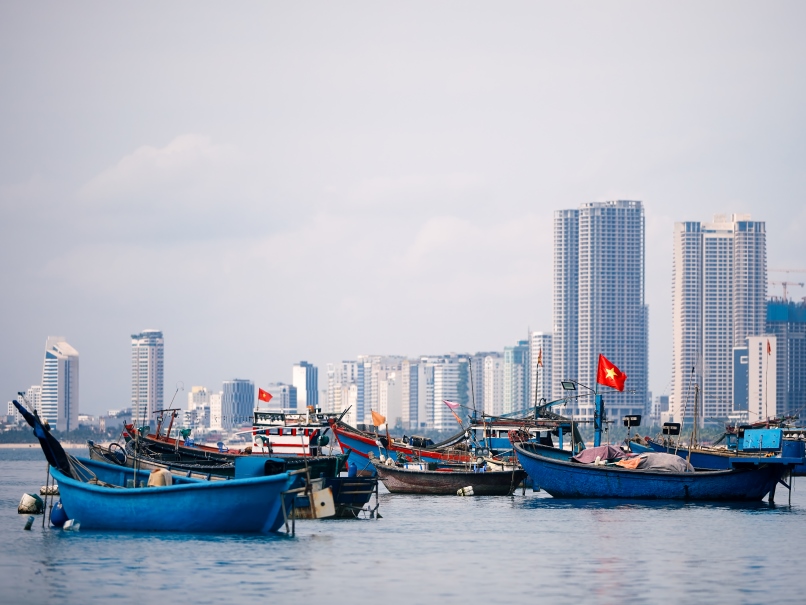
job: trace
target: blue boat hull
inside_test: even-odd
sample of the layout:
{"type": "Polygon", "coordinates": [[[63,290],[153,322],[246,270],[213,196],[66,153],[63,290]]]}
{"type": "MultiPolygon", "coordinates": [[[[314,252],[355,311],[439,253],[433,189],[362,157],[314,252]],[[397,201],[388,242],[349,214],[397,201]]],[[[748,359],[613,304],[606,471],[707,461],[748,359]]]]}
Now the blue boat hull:
{"type": "MultiPolygon", "coordinates": [[[[123,487],[134,479],[134,470],[82,458],[78,460],[101,481],[122,488],[108,487],[77,481],[52,467],[50,472],[58,484],[63,507],[69,518],[81,524],[82,529],[142,531],[245,533],[259,533],[277,531],[283,524],[282,498],[292,498],[281,494],[294,483],[294,478],[287,473],[264,477],[231,480],[209,481],[174,476],[174,485],[161,487],[123,487]]],[[[149,472],[137,471],[137,485],[146,485],[149,472]]]]}
{"type": "Polygon", "coordinates": [[[569,462],[572,453],[527,443],[514,446],[517,456],[522,466],[533,479],[536,486],[557,498],[603,498],[691,500],[714,501],[757,501],[762,499],[774,488],[785,469],[780,465],[755,465],[727,470],[702,471],[681,473],[632,470],[614,466],[602,466],[569,462]]]}

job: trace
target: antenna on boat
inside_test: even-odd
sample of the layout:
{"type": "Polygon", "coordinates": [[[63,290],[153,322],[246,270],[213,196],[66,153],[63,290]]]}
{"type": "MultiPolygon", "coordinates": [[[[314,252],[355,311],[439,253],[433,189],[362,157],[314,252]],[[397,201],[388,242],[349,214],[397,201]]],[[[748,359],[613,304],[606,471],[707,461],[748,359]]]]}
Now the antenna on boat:
{"type": "Polygon", "coordinates": [[[474,422],[477,416],[477,412],[475,404],[475,392],[473,382],[472,359],[469,355],[468,358],[468,364],[470,377],[470,381],[471,399],[473,407],[473,420],[474,422]]]}
{"type": "Polygon", "coordinates": [[[697,441],[698,418],[699,398],[699,384],[694,384],[694,419],[688,451],[687,462],[690,464],[692,449],[695,445],[697,441]]]}
{"type": "MultiPolygon", "coordinates": [[[[687,404],[695,371],[695,366],[692,366],[689,383],[684,404],[683,414],[680,420],[682,427],[687,411],[687,404]]],[[[675,448],[675,456],[679,448],[680,437],[682,433],[682,429],[678,434],[677,442],[675,448]]]]}

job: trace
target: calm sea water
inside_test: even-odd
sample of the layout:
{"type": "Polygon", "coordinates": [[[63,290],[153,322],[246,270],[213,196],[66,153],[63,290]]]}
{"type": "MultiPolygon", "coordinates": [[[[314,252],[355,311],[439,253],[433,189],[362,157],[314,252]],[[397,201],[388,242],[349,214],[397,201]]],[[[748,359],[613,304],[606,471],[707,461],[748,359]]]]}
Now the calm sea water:
{"type": "Polygon", "coordinates": [[[27,517],[15,511],[23,492],[36,492],[45,480],[46,464],[40,450],[0,450],[0,604],[150,602],[237,604],[257,603],[318,604],[520,603],[800,603],[806,602],[803,555],[806,542],[806,483],[797,484],[789,507],[785,490],[778,489],[779,504],[726,505],[556,500],[531,490],[508,497],[443,497],[403,496],[380,493],[382,519],[298,521],[296,536],[181,535],[82,531],[73,533],[42,528],[39,515],[32,531],[22,530],[27,517]]]}

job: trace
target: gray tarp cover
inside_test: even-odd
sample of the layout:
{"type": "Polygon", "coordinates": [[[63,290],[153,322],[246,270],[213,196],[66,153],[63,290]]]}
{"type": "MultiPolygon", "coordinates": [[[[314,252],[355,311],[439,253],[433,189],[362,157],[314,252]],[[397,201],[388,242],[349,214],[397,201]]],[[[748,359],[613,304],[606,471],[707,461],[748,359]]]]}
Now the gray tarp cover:
{"type": "Polygon", "coordinates": [[[594,462],[597,456],[602,460],[616,460],[632,456],[632,454],[628,453],[613,445],[601,445],[601,446],[585,449],[573,456],[573,460],[580,463],[589,464],[594,462]]]}
{"type": "Polygon", "coordinates": [[[645,470],[661,471],[666,472],[694,472],[693,467],[683,458],[674,454],[664,453],[646,453],[640,455],[641,460],[637,468],[645,470]]]}

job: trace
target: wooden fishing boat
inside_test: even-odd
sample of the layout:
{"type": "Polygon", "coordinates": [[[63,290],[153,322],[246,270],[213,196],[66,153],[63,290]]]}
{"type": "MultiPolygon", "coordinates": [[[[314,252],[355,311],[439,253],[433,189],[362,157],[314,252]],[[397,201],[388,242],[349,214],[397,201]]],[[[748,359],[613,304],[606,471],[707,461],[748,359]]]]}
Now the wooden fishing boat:
{"type": "Polygon", "coordinates": [[[373,458],[372,462],[380,479],[391,493],[411,494],[456,495],[459,490],[471,488],[467,495],[510,495],[527,475],[521,468],[510,471],[492,471],[482,472],[465,467],[461,468],[443,468],[429,469],[427,463],[403,465],[405,466],[389,465],[373,458]]]}
{"type": "Polygon", "coordinates": [[[288,456],[321,456],[329,442],[330,421],[339,419],[341,415],[325,413],[310,409],[303,413],[295,413],[279,410],[255,410],[252,428],[243,432],[251,435],[251,444],[240,449],[231,448],[220,442],[213,446],[196,443],[190,436],[190,429],[182,429],[172,437],[173,423],[180,410],[176,409],[156,410],[156,430],[152,433],[149,425],[136,431],[132,422],[125,426],[127,439],[144,443],[155,451],[196,458],[230,460],[235,457],[255,453],[288,456]],[[167,427],[164,427],[166,414],[168,418],[167,427]]]}
{"type": "Polygon", "coordinates": [[[784,429],[747,429],[741,433],[737,439],[734,434],[726,446],[694,446],[680,445],[673,440],[660,441],[646,437],[641,442],[631,441],[627,444],[630,450],[638,453],[647,451],[671,453],[686,459],[696,468],[716,470],[732,468],[736,464],[749,463],[784,464],[796,475],[802,474],[804,467],[804,453],[806,449],[806,441],[799,438],[786,438],[784,429]]]}
{"type": "MultiPolygon", "coordinates": [[[[235,477],[237,478],[291,471],[300,474],[314,492],[329,488],[333,496],[333,502],[335,509],[335,516],[347,518],[356,517],[365,509],[372,517],[377,511],[378,500],[377,495],[377,477],[364,476],[359,477],[339,472],[347,458],[346,454],[332,456],[312,458],[301,457],[269,456],[250,455],[239,458],[235,461],[235,477]],[[367,508],[373,494],[376,494],[376,505],[373,510],[367,508]]],[[[304,514],[305,509],[309,506],[307,493],[299,495],[294,506],[304,514]]]]}
{"type": "Polygon", "coordinates": [[[414,462],[436,463],[442,465],[471,463],[481,458],[493,460],[495,464],[511,466],[516,463],[510,441],[510,434],[516,432],[526,440],[532,440],[549,445],[553,444],[552,435],[556,435],[562,444],[564,435],[572,436],[572,443],[582,441],[574,422],[543,409],[541,417],[513,418],[484,416],[472,419],[467,428],[439,443],[417,436],[397,438],[357,429],[339,421],[331,420],[331,426],[335,437],[344,452],[350,452],[350,460],[362,473],[373,473],[374,469],[369,459],[370,454],[378,457],[383,456],[414,462]]]}
{"type": "Polygon", "coordinates": [[[692,472],[661,472],[650,470],[630,469],[612,464],[581,464],[572,460],[573,453],[532,443],[515,443],[514,447],[518,458],[524,469],[534,481],[535,486],[558,498],[612,498],[635,499],[669,499],[715,501],[758,501],[771,493],[785,472],[786,466],[771,464],[748,464],[736,465],[728,470],[707,470],[692,472]]]}
{"type": "Polygon", "coordinates": [[[132,468],[136,467],[144,470],[165,469],[175,474],[204,479],[223,479],[235,477],[235,468],[234,459],[215,459],[199,457],[194,457],[170,451],[165,453],[153,452],[143,441],[136,449],[133,440],[122,446],[113,442],[108,447],[88,441],[89,458],[94,460],[132,468]]]}
{"type": "Polygon", "coordinates": [[[348,453],[350,463],[355,464],[359,474],[375,474],[375,470],[369,455],[379,456],[401,456],[410,461],[419,461],[446,464],[468,464],[474,459],[466,444],[461,442],[461,447],[452,446],[441,449],[434,449],[396,441],[387,436],[362,431],[340,422],[333,421],[330,426],[343,452],[348,453]]]}
{"type": "Polygon", "coordinates": [[[258,464],[264,465],[266,460],[274,460],[273,469],[291,470],[306,469],[312,477],[336,477],[342,469],[346,469],[347,454],[307,456],[285,455],[269,455],[261,453],[241,454],[230,453],[213,456],[193,448],[175,449],[172,445],[153,440],[129,440],[123,448],[111,443],[108,449],[95,444],[88,444],[91,458],[110,462],[132,467],[137,466],[150,469],[155,468],[163,468],[178,474],[192,473],[188,476],[199,476],[205,478],[209,476],[230,478],[237,476],[235,460],[248,456],[253,456],[259,460],[258,464]]]}

